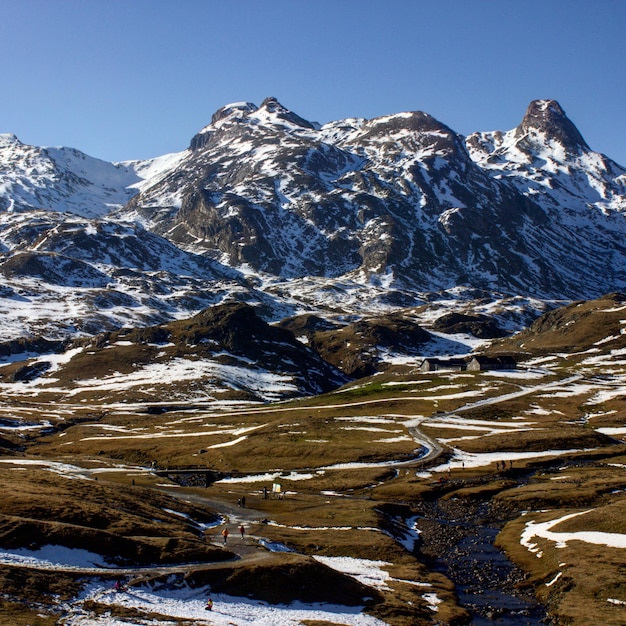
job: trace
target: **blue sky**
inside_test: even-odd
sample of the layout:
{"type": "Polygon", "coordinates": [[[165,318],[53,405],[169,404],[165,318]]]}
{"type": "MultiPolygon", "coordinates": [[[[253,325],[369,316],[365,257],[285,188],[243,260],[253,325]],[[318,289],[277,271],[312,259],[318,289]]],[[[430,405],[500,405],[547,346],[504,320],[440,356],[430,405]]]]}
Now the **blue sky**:
{"type": "Polygon", "coordinates": [[[25,143],[50,146],[67,145],[106,160],[146,158],[184,149],[217,108],[241,100],[257,103],[272,95],[301,116],[321,123],[347,117],[371,117],[409,110],[425,111],[464,135],[477,130],[509,130],[519,123],[531,99],[556,98],[593,148],[626,165],[626,0],[106,0],[0,0],[0,72],[3,87],[0,99],[0,132],[13,132],[25,143]]]}

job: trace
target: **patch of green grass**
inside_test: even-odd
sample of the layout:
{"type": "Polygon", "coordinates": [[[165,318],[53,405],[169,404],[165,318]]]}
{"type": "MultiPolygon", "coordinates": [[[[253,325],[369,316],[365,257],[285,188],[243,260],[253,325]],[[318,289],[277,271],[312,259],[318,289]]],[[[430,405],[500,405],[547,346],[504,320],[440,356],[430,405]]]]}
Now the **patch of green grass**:
{"type": "Polygon", "coordinates": [[[384,387],[381,382],[372,382],[366,384],[342,389],[333,395],[341,395],[341,399],[347,399],[360,398],[372,396],[377,396],[383,394],[388,394],[389,390],[384,387]]]}

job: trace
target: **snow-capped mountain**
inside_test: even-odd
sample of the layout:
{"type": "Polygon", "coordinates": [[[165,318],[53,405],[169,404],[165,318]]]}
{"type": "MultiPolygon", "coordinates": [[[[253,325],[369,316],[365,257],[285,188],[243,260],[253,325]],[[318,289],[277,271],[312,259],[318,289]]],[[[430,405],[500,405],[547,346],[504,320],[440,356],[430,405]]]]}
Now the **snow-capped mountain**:
{"type": "Polygon", "coordinates": [[[592,151],[556,101],[533,101],[517,129],[462,136],[424,112],[408,112],[371,119],[347,119],[320,125],[301,118],[270,97],[260,105],[238,103],[222,107],[192,139],[187,150],[148,161],[105,163],[68,148],[38,148],[22,144],[12,135],[0,135],[0,281],[5,334],[94,332],[122,324],[158,323],[188,315],[230,296],[264,305],[267,316],[276,319],[305,310],[331,308],[338,313],[378,312],[442,298],[517,296],[548,299],[587,298],[626,287],[626,170],[606,157],[592,151]]]}
{"type": "Polygon", "coordinates": [[[12,212],[35,209],[69,213],[88,218],[106,217],[113,210],[126,204],[146,183],[153,184],[162,176],[177,165],[185,153],[174,153],[147,160],[112,163],[91,157],[73,148],[59,147],[37,147],[24,144],[13,134],[0,134],[0,211],[12,212]]]}
{"type": "Polygon", "coordinates": [[[191,249],[211,251],[226,263],[287,278],[347,276],[361,282],[381,282],[420,291],[448,289],[460,284],[492,290],[552,297],[579,297],[621,288],[626,284],[625,227],[626,171],[608,158],[591,151],[556,101],[533,101],[520,126],[509,133],[477,133],[465,139],[424,112],[403,113],[370,120],[344,120],[321,126],[304,121],[270,97],[258,108],[248,103],[231,105],[216,112],[211,123],[193,138],[189,151],[172,171],[134,197],[124,209],[125,215],[140,216],[152,229],[191,249]]]}
{"type": "Polygon", "coordinates": [[[0,221],[0,246],[4,251],[0,259],[0,296],[1,328],[5,340],[36,334],[55,338],[94,333],[123,326],[141,326],[184,316],[241,292],[250,293],[237,272],[209,259],[183,251],[168,241],[136,224],[104,219],[89,219],[48,211],[27,211],[5,214],[0,221]]]}

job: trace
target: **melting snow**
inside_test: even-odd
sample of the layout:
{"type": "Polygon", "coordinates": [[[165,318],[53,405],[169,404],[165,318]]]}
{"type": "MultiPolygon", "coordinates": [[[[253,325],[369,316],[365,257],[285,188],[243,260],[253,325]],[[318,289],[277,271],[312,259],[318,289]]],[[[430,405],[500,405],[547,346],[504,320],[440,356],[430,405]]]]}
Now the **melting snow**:
{"type": "MultiPolygon", "coordinates": [[[[214,626],[248,626],[253,623],[257,626],[300,626],[305,620],[344,624],[348,626],[385,626],[384,622],[362,613],[362,609],[357,607],[296,603],[285,605],[271,605],[265,602],[218,594],[212,594],[209,587],[194,589],[187,587],[179,589],[169,589],[165,587],[133,587],[127,591],[118,592],[100,583],[92,583],[79,599],[84,603],[94,601],[104,605],[125,607],[149,614],[157,613],[167,618],[192,621],[197,624],[210,624],[214,626]],[[213,600],[213,608],[210,612],[205,609],[208,596],[213,600]]],[[[120,626],[124,624],[106,613],[99,616],[88,614],[84,609],[64,621],[67,626],[120,626]]]]}
{"type": "Polygon", "coordinates": [[[612,548],[626,548],[626,534],[591,531],[565,532],[557,532],[550,530],[555,526],[564,521],[589,513],[591,510],[569,514],[556,519],[545,522],[540,522],[532,521],[527,522],[521,537],[520,541],[523,546],[527,547],[529,551],[534,553],[539,557],[542,555],[537,546],[532,540],[536,537],[542,538],[555,542],[557,548],[566,548],[569,541],[581,541],[598,545],[603,545],[612,548]]]}

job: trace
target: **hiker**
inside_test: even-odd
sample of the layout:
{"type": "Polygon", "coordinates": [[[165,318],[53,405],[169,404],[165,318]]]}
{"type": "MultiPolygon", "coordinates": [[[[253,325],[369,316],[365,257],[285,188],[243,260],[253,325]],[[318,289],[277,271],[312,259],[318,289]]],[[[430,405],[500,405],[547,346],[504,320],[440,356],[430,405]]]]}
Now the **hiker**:
{"type": "Polygon", "coordinates": [[[222,530],[222,533],[224,545],[227,545],[228,538],[228,534],[229,534],[227,527],[222,530]]]}
{"type": "Polygon", "coordinates": [[[116,592],[120,592],[124,591],[124,586],[121,580],[122,579],[117,579],[115,585],[114,584],[114,589],[116,592]]]}
{"type": "Polygon", "coordinates": [[[246,500],[245,496],[242,496],[240,500],[242,509],[243,508],[245,508],[246,504],[246,500]]]}
{"type": "Polygon", "coordinates": [[[213,602],[211,598],[209,597],[207,600],[206,607],[205,605],[205,610],[211,611],[213,607],[213,602]]]}
{"type": "Polygon", "coordinates": [[[245,533],[245,529],[242,523],[239,528],[239,531],[241,535],[242,541],[244,538],[245,533]]]}
{"type": "Polygon", "coordinates": [[[264,486],[263,489],[263,499],[266,500],[268,499],[268,490],[267,486],[264,486]]]}

